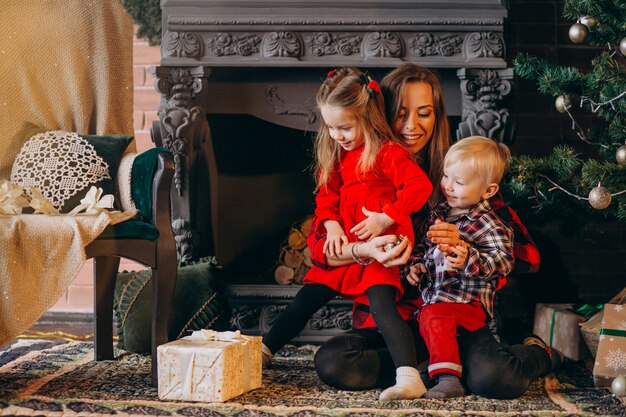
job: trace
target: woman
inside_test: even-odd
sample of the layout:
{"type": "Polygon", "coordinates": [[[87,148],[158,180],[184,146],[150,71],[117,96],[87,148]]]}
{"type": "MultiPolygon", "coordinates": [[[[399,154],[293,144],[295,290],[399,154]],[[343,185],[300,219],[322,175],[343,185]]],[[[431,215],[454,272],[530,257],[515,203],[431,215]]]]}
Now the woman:
{"type": "MultiPolygon", "coordinates": [[[[388,120],[393,130],[427,173],[433,184],[438,184],[441,175],[443,158],[449,146],[449,129],[440,84],[436,76],[428,70],[413,64],[404,64],[385,76],[381,84],[386,102],[388,120]]],[[[522,345],[508,347],[499,343],[487,328],[472,332],[461,332],[458,337],[465,385],[472,393],[491,398],[515,398],[521,395],[533,380],[552,369],[551,358],[546,343],[535,337],[528,337],[522,345]]],[[[355,305],[353,313],[353,329],[332,338],[321,346],[315,357],[316,372],[325,383],[341,389],[354,390],[387,387],[394,384],[394,366],[382,336],[376,329],[366,306],[355,305]]],[[[406,238],[392,250],[385,252],[384,245],[394,242],[394,236],[379,236],[359,246],[360,256],[373,258],[385,265],[401,265],[407,261],[411,251],[410,243],[406,238]]],[[[422,302],[414,288],[409,287],[397,307],[403,318],[407,321],[415,337],[418,358],[427,363],[428,355],[413,314],[422,302]]],[[[323,229],[315,224],[309,240],[313,261],[327,268],[352,262],[349,250],[345,250],[332,259],[325,257],[321,250],[325,238],[323,229]]],[[[442,244],[455,244],[458,240],[458,232],[444,223],[427,232],[434,242],[442,244]]],[[[434,205],[442,197],[439,191],[432,195],[429,204],[434,205]]],[[[424,217],[423,213],[415,213],[416,231],[424,217]]]]}

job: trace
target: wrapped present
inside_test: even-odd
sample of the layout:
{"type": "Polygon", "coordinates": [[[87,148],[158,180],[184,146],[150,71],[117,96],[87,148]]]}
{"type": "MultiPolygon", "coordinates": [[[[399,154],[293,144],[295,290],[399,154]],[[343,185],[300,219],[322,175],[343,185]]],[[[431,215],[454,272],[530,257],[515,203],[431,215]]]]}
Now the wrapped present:
{"type": "Polygon", "coordinates": [[[261,386],[262,364],[261,354],[262,337],[242,336],[239,331],[233,332],[217,332],[210,330],[198,330],[191,335],[158,347],[158,395],[160,400],[170,400],[212,402],[222,402],[261,386]]]}
{"type": "Polygon", "coordinates": [[[543,304],[541,303],[536,305],[533,333],[542,338],[547,344],[561,353],[567,358],[574,360],[580,360],[584,359],[590,355],[581,335],[579,327],[579,323],[586,321],[584,317],[574,312],[574,306],[571,304],[543,304]]]}
{"type": "MultiPolygon", "coordinates": [[[[586,344],[594,358],[596,357],[598,346],[604,311],[602,309],[592,316],[587,321],[580,324],[582,334],[586,344]]],[[[611,304],[626,304],[626,288],[624,288],[607,303],[611,304]]]]}
{"type": "Polygon", "coordinates": [[[624,305],[625,298],[621,298],[621,304],[613,304],[607,303],[604,308],[604,312],[600,332],[597,351],[593,371],[594,384],[598,387],[609,387],[615,377],[622,375],[626,375],[626,305],[624,305]]]}

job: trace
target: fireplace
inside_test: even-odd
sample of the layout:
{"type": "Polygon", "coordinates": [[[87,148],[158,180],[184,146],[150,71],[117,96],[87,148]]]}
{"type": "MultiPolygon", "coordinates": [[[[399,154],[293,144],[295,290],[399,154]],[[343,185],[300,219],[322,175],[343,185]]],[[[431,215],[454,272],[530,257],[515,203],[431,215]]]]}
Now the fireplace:
{"type": "MultiPolygon", "coordinates": [[[[254,334],[264,330],[298,287],[272,285],[271,270],[291,226],[313,211],[313,183],[310,169],[313,136],[318,122],[314,98],[321,79],[330,68],[354,65],[367,70],[377,79],[402,62],[414,62],[434,69],[439,73],[456,138],[477,134],[507,142],[513,132],[506,105],[511,89],[512,70],[506,68],[503,23],[507,13],[505,0],[443,0],[439,1],[407,0],[374,1],[370,0],[162,0],[163,30],[160,67],[155,68],[156,86],[162,98],[153,132],[154,141],[174,152],[176,165],[173,194],[173,222],[180,261],[214,254],[232,294],[233,325],[254,334]]],[[[313,319],[300,341],[318,341],[349,326],[349,302],[335,301],[313,319]]]]}

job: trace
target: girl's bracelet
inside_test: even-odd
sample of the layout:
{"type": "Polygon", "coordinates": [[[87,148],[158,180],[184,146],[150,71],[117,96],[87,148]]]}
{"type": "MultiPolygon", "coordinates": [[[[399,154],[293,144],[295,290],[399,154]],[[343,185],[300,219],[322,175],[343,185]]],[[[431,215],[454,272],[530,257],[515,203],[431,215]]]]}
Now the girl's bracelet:
{"type": "Polygon", "coordinates": [[[360,245],[364,242],[355,242],[351,248],[350,252],[353,259],[355,263],[365,266],[369,265],[374,262],[374,258],[369,258],[369,260],[365,260],[356,254],[355,250],[358,244],[359,245],[360,245]]]}

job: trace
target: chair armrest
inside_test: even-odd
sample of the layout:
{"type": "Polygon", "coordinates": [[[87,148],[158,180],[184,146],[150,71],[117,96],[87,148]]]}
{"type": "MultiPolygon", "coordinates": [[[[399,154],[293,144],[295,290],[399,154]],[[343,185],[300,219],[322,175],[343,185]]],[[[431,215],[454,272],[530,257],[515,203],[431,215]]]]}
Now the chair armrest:
{"type": "Polygon", "coordinates": [[[152,187],[152,222],[157,228],[161,234],[165,233],[172,234],[171,204],[171,187],[175,169],[173,157],[169,151],[163,151],[158,154],[157,161],[157,166],[154,174],[152,187]]]}
{"type": "Polygon", "coordinates": [[[162,214],[164,218],[170,216],[170,196],[169,192],[174,172],[174,165],[173,158],[170,152],[163,148],[154,148],[141,153],[135,157],[133,164],[131,180],[131,192],[132,198],[144,221],[149,222],[158,227],[157,220],[162,214]]]}

